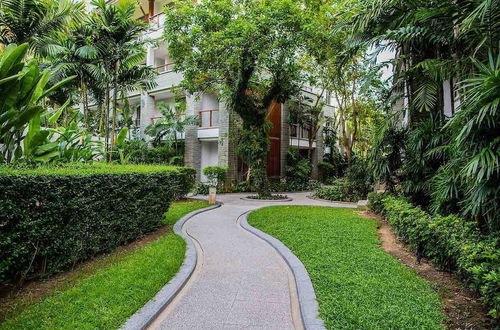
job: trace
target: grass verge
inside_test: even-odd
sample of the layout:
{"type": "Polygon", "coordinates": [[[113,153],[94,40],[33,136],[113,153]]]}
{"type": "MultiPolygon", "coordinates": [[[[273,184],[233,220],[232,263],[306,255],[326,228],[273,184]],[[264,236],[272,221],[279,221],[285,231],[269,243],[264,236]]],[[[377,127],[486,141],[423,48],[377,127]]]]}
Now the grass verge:
{"type": "Polygon", "coordinates": [[[208,206],[208,203],[201,201],[181,201],[172,204],[163,222],[168,226],[163,228],[160,237],[133,248],[120,250],[99,258],[84,265],[53,285],[41,296],[30,294],[21,294],[3,308],[9,309],[0,312],[7,313],[6,320],[0,324],[0,329],[111,329],[120,327],[130,316],[148,301],[176,274],[184,259],[185,243],[181,237],[173,234],[171,225],[184,215],[198,209],[208,206]]]}
{"type": "Polygon", "coordinates": [[[438,296],[429,283],[380,248],[376,220],[360,217],[353,210],[322,207],[296,206],[274,206],[257,210],[250,214],[248,220],[251,225],[273,236],[283,242],[304,264],[311,278],[317,297],[321,316],[327,328],[332,329],[443,329],[444,316],[441,312],[442,305],[438,296]]]}

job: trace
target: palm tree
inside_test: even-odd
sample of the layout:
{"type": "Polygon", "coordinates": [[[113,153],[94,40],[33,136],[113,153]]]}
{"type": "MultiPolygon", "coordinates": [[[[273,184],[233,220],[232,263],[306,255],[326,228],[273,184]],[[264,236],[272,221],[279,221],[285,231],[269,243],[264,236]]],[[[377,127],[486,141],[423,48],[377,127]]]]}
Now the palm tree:
{"type": "Polygon", "coordinates": [[[105,0],[96,0],[92,2],[96,9],[90,17],[90,24],[94,32],[94,42],[98,52],[99,66],[94,69],[92,74],[105,84],[106,109],[106,149],[109,150],[109,139],[111,135],[111,146],[115,144],[115,139],[117,128],[117,120],[118,98],[120,91],[135,89],[146,89],[154,86],[155,71],[142,63],[146,54],[145,43],[139,39],[147,28],[144,23],[134,18],[136,3],[131,0],[122,1],[115,5],[107,5],[105,0]],[[111,106],[111,133],[108,126],[110,118],[110,102],[111,106]]]}
{"type": "Polygon", "coordinates": [[[97,62],[98,51],[90,41],[93,33],[88,24],[84,24],[75,25],[66,33],[57,33],[50,39],[52,46],[47,50],[49,62],[53,69],[56,78],[62,78],[70,76],[76,76],[75,84],[77,89],[79,89],[80,98],[80,102],[83,108],[83,120],[85,128],[89,129],[89,85],[93,78],[91,73],[97,62]]]}
{"type": "MultiPolygon", "coordinates": [[[[475,218],[484,232],[494,232],[500,228],[500,206],[498,202],[500,179],[498,175],[500,160],[498,130],[499,117],[498,104],[500,27],[500,0],[467,0],[459,1],[437,0],[375,0],[372,5],[358,11],[352,20],[343,21],[352,27],[351,46],[357,47],[362,43],[373,45],[381,42],[397,51],[395,62],[396,71],[394,91],[406,96],[409,122],[409,139],[405,142],[401,171],[409,178],[401,183],[415,202],[415,195],[422,204],[442,213],[459,212],[467,218],[475,218]],[[449,121],[444,116],[444,81],[458,82],[452,84],[459,104],[455,109],[455,116],[449,121]]],[[[399,142],[393,141],[393,148],[400,149],[399,142]]],[[[391,138],[390,133],[379,140],[385,141],[391,138]]]]}
{"type": "Polygon", "coordinates": [[[50,47],[50,43],[47,43],[47,38],[54,33],[65,29],[73,18],[79,19],[83,19],[83,5],[69,0],[2,0],[0,3],[0,43],[6,45],[13,43],[19,44],[27,42],[30,46],[30,50],[36,55],[45,55],[46,50],[50,47]]]}
{"type": "Polygon", "coordinates": [[[198,123],[198,116],[185,116],[183,108],[179,106],[170,106],[164,102],[160,102],[158,105],[159,110],[162,114],[162,117],[147,127],[145,133],[152,137],[153,137],[153,145],[157,146],[164,142],[168,144],[173,144],[177,155],[178,153],[178,143],[177,134],[182,134],[185,130],[186,126],[195,125],[198,123]]]}

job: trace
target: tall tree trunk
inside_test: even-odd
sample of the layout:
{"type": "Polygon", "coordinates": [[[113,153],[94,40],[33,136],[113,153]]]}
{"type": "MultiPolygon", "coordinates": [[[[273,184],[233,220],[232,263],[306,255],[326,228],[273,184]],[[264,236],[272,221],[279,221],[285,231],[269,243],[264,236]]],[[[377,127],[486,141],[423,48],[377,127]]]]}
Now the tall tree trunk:
{"type": "Polygon", "coordinates": [[[87,131],[88,129],[88,105],[86,99],[86,87],[84,82],[82,78],[80,84],[80,101],[82,104],[84,115],[84,127],[87,131]]]}
{"type": "MultiPolygon", "coordinates": [[[[115,147],[116,129],[117,106],[118,90],[118,86],[117,81],[118,77],[119,63],[117,62],[115,66],[113,81],[113,100],[112,117],[112,121],[111,142],[111,148],[115,147]]],[[[111,152],[109,155],[109,161],[111,161],[111,152]]]]}
{"type": "Polygon", "coordinates": [[[110,89],[109,82],[106,87],[106,92],[105,99],[106,107],[104,125],[105,123],[105,146],[106,158],[109,162],[109,138],[110,130],[109,126],[110,112],[110,89]]]}

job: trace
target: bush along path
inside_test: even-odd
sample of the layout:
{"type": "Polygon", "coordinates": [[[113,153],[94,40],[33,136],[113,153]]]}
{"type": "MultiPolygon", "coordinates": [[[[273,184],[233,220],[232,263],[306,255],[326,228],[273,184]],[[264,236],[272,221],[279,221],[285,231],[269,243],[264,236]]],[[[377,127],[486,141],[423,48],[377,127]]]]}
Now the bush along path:
{"type": "Polygon", "coordinates": [[[42,296],[34,297],[29,293],[8,299],[6,304],[0,305],[1,313],[8,317],[0,324],[0,329],[109,329],[118,328],[136,311],[148,301],[176,274],[184,259],[185,251],[185,243],[183,239],[172,232],[172,224],[187,213],[208,206],[207,202],[191,200],[173,203],[163,220],[164,227],[158,232],[146,237],[144,244],[107,255],[83,265],[64,279],[58,281],[42,296]]]}

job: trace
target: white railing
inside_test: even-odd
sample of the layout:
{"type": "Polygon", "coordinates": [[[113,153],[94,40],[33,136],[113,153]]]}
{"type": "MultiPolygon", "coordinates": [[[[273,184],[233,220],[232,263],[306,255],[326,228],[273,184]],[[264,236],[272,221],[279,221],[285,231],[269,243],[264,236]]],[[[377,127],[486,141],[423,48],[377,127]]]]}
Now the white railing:
{"type": "Polygon", "coordinates": [[[165,14],[163,13],[159,13],[149,18],[149,30],[151,31],[155,31],[160,29],[164,26],[165,20],[165,14]]]}
{"type": "Polygon", "coordinates": [[[174,63],[172,62],[170,62],[163,65],[159,66],[158,65],[155,69],[158,73],[162,73],[171,72],[173,71],[174,63]]]}

